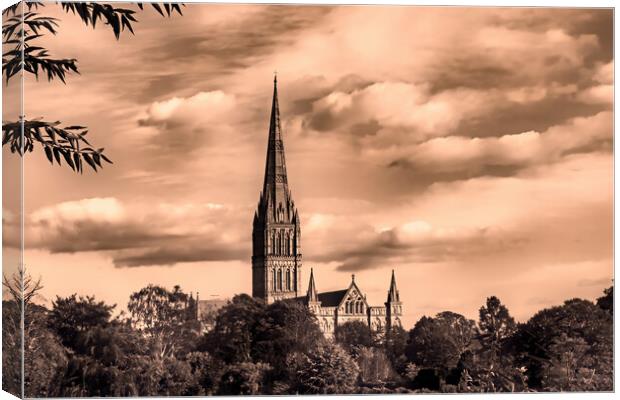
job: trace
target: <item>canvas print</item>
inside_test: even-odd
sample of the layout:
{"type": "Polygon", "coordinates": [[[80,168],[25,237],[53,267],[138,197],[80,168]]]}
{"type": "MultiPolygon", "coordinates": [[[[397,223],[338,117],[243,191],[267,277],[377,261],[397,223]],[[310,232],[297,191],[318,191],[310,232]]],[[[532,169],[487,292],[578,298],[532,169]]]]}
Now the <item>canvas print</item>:
{"type": "Polygon", "coordinates": [[[373,6],[25,1],[3,9],[2,389],[19,397],[69,397],[544,392],[613,392],[613,10],[604,8],[556,8],[373,6]]]}

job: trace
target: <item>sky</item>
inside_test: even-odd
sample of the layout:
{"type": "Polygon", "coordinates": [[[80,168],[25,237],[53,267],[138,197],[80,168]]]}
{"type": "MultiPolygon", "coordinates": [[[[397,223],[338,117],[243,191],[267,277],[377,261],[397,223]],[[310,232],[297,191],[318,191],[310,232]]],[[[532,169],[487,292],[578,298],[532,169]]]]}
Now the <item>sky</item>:
{"type": "MultiPolygon", "coordinates": [[[[312,267],[319,292],[347,288],[353,275],[372,306],[384,303],[393,268],[404,305],[404,327],[409,328],[422,316],[450,310],[476,320],[480,307],[490,295],[498,296],[518,321],[525,321],[537,311],[575,297],[594,300],[612,283],[613,117],[612,11],[604,9],[375,7],[371,6],[332,7],[187,4],[182,15],[164,19],[150,8],[136,14],[135,37],[125,31],[118,42],[108,27],[86,28],[77,17],[50,3],[39,12],[59,18],[59,34],[36,39],[55,57],[77,59],[80,73],[68,76],[66,84],[25,77],[25,116],[89,127],[89,139],[115,162],[98,173],[74,174],[68,167],[50,166],[41,150],[27,155],[24,161],[25,263],[30,274],[41,277],[44,288],[38,301],[48,304],[58,295],[91,295],[124,309],[130,294],[151,283],[200,294],[201,299],[230,297],[237,293],[251,293],[251,223],[262,186],[274,71],[277,75],[289,184],[301,217],[304,289],[312,267]]],[[[8,194],[17,186],[16,158],[4,149],[3,252],[5,270],[17,256],[19,201],[8,194]]],[[[14,120],[17,113],[17,80],[5,87],[3,120],[14,120]]]]}

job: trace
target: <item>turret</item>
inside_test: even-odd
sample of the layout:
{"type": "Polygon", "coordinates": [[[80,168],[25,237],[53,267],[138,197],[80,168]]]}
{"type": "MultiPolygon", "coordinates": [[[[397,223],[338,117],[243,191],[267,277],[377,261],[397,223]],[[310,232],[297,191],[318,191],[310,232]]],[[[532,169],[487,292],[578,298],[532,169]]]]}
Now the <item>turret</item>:
{"type": "Polygon", "coordinates": [[[387,296],[387,300],[385,304],[386,310],[386,326],[388,330],[393,326],[402,326],[401,322],[402,310],[402,304],[396,284],[395,272],[392,269],[392,273],[390,285],[387,296]]]}

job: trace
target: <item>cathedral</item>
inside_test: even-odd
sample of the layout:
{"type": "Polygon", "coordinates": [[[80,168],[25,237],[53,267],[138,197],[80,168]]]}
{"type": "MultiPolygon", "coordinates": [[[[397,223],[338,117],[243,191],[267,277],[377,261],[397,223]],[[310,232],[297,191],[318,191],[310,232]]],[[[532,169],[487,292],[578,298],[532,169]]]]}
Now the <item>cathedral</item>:
{"type": "Polygon", "coordinates": [[[386,301],[383,306],[369,306],[365,295],[356,283],[354,274],[347,289],[327,292],[318,292],[313,271],[311,269],[307,292],[302,292],[302,273],[301,229],[300,218],[288,186],[283,139],[280,118],[277,89],[277,81],[275,77],[263,187],[253,221],[252,244],[252,296],[269,303],[281,300],[301,301],[314,313],[325,336],[332,336],[337,325],[350,321],[362,321],[374,330],[386,330],[393,326],[401,326],[402,307],[393,270],[386,301]]]}

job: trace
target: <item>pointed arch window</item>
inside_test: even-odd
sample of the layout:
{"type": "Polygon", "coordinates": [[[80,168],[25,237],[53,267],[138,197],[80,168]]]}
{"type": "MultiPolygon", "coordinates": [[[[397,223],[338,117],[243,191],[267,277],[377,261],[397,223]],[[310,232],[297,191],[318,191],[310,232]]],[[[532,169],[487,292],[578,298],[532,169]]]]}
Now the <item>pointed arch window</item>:
{"type": "Polygon", "coordinates": [[[291,273],[290,269],[287,269],[286,278],[286,289],[290,291],[291,289],[291,273]]]}
{"type": "Polygon", "coordinates": [[[285,255],[290,255],[290,234],[287,230],[286,237],[286,249],[285,255]]]}
{"type": "Polygon", "coordinates": [[[273,269],[272,274],[272,288],[275,292],[276,289],[277,281],[277,273],[275,269],[273,269]]]}
{"type": "Polygon", "coordinates": [[[285,253],[285,242],[286,238],[285,236],[285,232],[283,229],[281,232],[280,253],[280,254],[284,255],[285,253]]]}
{"type": "Polygon", "coordinates": [[[281,291],[282,289],[282,270],[280,269],[278,269],[278,290],[281,291]]]}
{"type": "MultiPolygon", "coordinates": [[[[275,236],[275,232],[272,231],[271,234],[271,254],[275,254],[276,245],[275,236]]],[[[274,281],[275,283],[275,280],[274,281]]]]}

